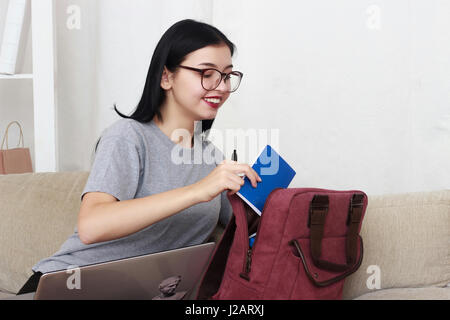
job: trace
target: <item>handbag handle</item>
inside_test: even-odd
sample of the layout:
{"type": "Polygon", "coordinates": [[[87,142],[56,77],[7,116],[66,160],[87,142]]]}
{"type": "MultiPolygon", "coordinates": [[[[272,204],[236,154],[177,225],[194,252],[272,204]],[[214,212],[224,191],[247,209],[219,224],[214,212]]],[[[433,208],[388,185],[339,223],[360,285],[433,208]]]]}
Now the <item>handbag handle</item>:
{"type": "Polygon", "coordinates": [[[360,256],[358,260],[355,265],[351,266],[345,270],[345,272],[333,278],[323,281],[319,281],[316,279],[317,275],[316,273],[312,274],[309,268],[302,250],[297,240],[295,239],[289,242],[296,248],[305,270],[308,277],[316,286],[323,287],[328,286],[342,280],[343,279],[358,270],[362,262],[363,256],[363,242],[361,236],[358,235],[361,251],[360,256]]]}
{"type": "Polygon", "coordinates": [[[0,149],[4,150],[3,149],[3,147],[6,141],[6,149],[9,149],[8,142],[8,131],[11,125],[15,123],[16,124],[17,124],[20,130],[20,134],[19,141],[17,146],[18,148],[20,144],[22,141],[22,149],[24,146],[24,141],[22,129],[21,125],[16,121],[11,121],[13,122],[9,123],[5,131],[0,149]]]}
{"type": "MultiPolygon", "coordinates": [[[[328,211],[328,195],[315,195],[310,204],[309,218],[308,225],[310,228],[310,245],[312,260],[317,267],[334,272],[341,272],[349,270],[355,264],[357,255],[358,229],[362,216],[364,195],[362,194],[354,193],[350,200],[349,211],[347,221],[348,229],[346,237],[346,264],[338,264],[325,260],[321,259],[321,252],[325,221],[328,211]]],[[[362,240],[359,236],[361,243],[362,245],[362,240]]]]}

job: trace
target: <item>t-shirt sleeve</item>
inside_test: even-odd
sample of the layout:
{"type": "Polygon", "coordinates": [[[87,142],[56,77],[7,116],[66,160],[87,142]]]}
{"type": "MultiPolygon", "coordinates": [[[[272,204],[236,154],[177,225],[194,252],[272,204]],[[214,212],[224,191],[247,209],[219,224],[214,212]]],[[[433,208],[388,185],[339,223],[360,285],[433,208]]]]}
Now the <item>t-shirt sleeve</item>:
{"type": "Polygon", "coordinates": [[[140,175],[140,160],[138,148],[136,144],[120,135],[110,136],[102,137],[99,142],[92,167],[84,189],[81,195],[81,201],[85,193],[90,192],[102,192],[110,194],[120,201],[126,200],[134,198],[138,187],[140,175]]]}

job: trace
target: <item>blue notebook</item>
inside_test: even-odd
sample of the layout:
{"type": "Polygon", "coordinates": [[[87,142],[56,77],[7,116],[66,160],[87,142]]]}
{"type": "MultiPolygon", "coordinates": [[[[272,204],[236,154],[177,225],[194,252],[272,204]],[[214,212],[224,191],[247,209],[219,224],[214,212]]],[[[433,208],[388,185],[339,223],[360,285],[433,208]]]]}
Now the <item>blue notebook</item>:
{"type": "Polygon", "coordinates": [[[267,196],[276,188],[287,188],[294,177],[296,173],[282,157],[268,144],[263,150],[252,167],[258,174],[263,181],[258,183],[256,189],[252,186],[250,181],[246,176],[245,179],[244,184],[236,194],[242,198],[257,214],[261,215],[267,196]]]}

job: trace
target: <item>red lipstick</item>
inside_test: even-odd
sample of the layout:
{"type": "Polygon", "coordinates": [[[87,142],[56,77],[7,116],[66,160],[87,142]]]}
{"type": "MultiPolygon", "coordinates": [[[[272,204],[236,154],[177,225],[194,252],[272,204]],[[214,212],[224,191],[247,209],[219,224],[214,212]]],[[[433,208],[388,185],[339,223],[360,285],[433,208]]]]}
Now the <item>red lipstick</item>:
{"type": "Polygon", "coordinates": [[[219,107],[220,101],[219,103],[215,103],[211,102],[205,100],[205,98],[215,98],[221,100],[221,97],[217,96],[212,96],[210,97],[206,97],[201,100],[205,101],[210,107],[217,109],[219,107]]]}

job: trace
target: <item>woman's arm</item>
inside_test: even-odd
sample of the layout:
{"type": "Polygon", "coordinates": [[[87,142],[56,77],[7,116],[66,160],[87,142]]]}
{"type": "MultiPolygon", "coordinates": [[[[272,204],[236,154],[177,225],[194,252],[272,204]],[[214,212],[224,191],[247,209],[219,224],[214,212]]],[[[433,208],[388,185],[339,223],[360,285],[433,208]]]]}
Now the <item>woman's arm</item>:
{"type": "Polygon", "coordinates": [[[233,161],[224,160],[207,176],[193,184],[141,198],[119,201],[112,195],[102,192],[88,192],[83,196],[78,219],[78,232],[81,242],[89,244],[117,239],[139,231],[155,223],[171,216],[197,203],[210,201],[226,189],[230,190],[230,194],[236,193],[245,182],[236,174],[243,173],[250,179],[254,188],[261,179],[257,174],[248,164],[239,164],[233,161]]]}
{"type": "Polygon", "coordinates": [[[141,198],[119,201],[111,195],[103,192],[89,192],[85,194],[82,201],[78,218],[78,233],[81,241],[85,244],[89,244],[117,239],[139,231],[157,222],[175,214],[185,209],[202,201],[198,197],[193,184],[183,187],[141,198]]]}

